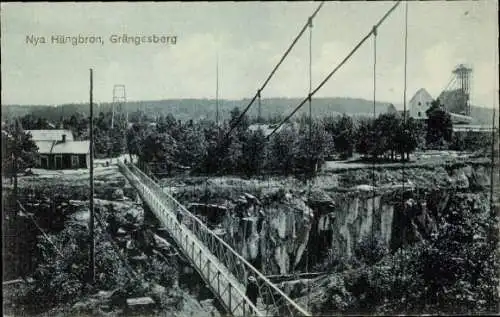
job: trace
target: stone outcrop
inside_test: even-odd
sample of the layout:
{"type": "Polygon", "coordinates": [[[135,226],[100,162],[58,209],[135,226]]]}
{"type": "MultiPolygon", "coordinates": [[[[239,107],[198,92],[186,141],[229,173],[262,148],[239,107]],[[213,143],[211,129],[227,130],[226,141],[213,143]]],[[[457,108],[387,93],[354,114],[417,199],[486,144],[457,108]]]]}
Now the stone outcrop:
{"type": "MultiPolygon", "coordinates": [[[[268,193],[263,198],[244,194],[226,204],[228,206],[225,216],[218,226],[226,230],[225,239],[252,264],[267,274],[283,274],[311,267],[320,262],[331,252],[344,259],[352,258],[355,249],[363,239],[373,236],[392,249],[427,237],[435,227],[435,210],[442,210],[449,200],[446,188],[431,193],[428,187],[422,187],[422,180],[415,177],[418,173],[410,171],[405,187],[408,197],[403,201],[400,197],[402,186],[395,181],[393,186],[385,185],[374,195],[372,185],[356,185],[350,190],[343,192],[334,191],[329,194],[324,191],[313,191],[305,201],[305,193],[294,193],[280,190],[276,193],[268,193]]],[[[487,168],[479,166],[455,166],[446,172],[440,168],[438,174],[447,179],[440,182],[440,186],[448,185],[450,189],[467,190],[488,185],[489,180],[487,168]]]]}

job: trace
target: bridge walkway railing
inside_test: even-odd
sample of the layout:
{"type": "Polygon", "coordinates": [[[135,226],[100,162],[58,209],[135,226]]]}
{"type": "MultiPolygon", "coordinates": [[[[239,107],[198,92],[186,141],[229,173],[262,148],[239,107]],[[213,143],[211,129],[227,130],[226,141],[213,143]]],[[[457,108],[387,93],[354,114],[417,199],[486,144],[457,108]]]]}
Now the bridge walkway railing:
{"type": "Polygon", "coordinates": [[[257,315],[263,315],[311,316],[310,314],[299,306],[235,251],[223,240],[214,233],[199,219],[190,212],[147,175],[134,165],[119,164],[122,172],[137,190],[169,232],[179,246],[205,281],[210,289],[218,296],[228,312],[236,316],[257,315]],[[258,309],[245,295],[245,287],[242,281],[246,281],[248,274],[255,276],[259,284],[261,302],[258,303],[258,309]]]}

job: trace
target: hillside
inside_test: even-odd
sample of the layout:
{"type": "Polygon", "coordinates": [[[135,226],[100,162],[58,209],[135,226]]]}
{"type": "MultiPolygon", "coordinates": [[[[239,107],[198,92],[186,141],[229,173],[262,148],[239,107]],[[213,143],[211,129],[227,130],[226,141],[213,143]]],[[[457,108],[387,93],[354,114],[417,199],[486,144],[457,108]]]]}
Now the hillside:
{"type": "MultiPolygon", "coordinates": [[[[190,120],[215,119],[216,100],[212,99],[170,99],[166,100],[138,101],[126,102],[122,110],[130,114],[141,109],[151,116],[172,114],[181,121],[190,120]]],[[[373,101],[358,98],[336,97],[314,98],[313,103],[313,116],[320,117],[345,113],[353,115],[366,115],[371,116],[373,112],[373,101]]],[[[44,117],[49,120],[57,120],[62,116],[68,116],[80,112],[88,115],[88,104],[65,104],[56,107],[44,105],[2,105],[1,113],[4,120],[9,118],[23,116],[27,114],[44,117]]],[[[272,98],[261,100],[262,118],[272,118],[278,116],[287,116],[302,100],[297,98],[272,98]]],[[[249,98],[239,100],[219,100],[220,114],[223,119],[228,119],[231,111],[235,106],[243,110],[249,103],[249,98]]],[[[492,109],[477,107],[472,107],[472,115],[478,123],[487,124],[491,122],[492,114],[492,109]]],[[[376,102],[376,114],[387,112],[389,102],[376,102]]],[[[111,103],[101,103],[97,108],[97,112],[106,112],[111,110],[111,103]]],[[[258,106],[256,101],[249,111],[250,117],[257,117],[258,111],[258,106]]],[[[307,104],[297,112],[295,117],[308,112],[307,104]]],[[[395,105],[398,109],[403,108],[399,105],[395,105]]]]}
{"type": "MultiPolygon", "coordinates": [[[[142,110],[151,115],[166,114],[170,113],[180,120],[186,120],[215,119],[216,100],[212,99],[170,99],[168,100],[138,101],[131,101],[123,104],[123,111],[131,113],[142,110]]],[[[63,116],[68,116],[78,112],[88,114],[88,104],[65,104],[56,107],[40,105],[8,105],[2,106],[2,117],[6,119],[25,115],[30,113],[36,116],[43,116],[50,120],[56,120],[63,116]]],[[[341,113],[356,114],[372,114],[373,108],[373,102],[368,100],[336,97],[334,98],[317,98],[313,100],[313,116],[322,116],[341,113]]],[[[301,100],[297,98],[273,98],[261,100],[262,117],[266,118],[287,115],[298,105],[301,100]]],[[[243,109],[248,105],[250,99],[224,100],[219,101],[220,112],[223,119],[229,118],[230,111],[235,107],[243,109]]],[[[377,114],[387,111],[389,103],[379,102],[375,105],[377,114]]],[[[103,103],[98,106],[98,112],[111,110],[111,103],[103,103]]],[[[256,101],[248,113],[252,117],[257,117],[258,109],[256,101]]],[[[296,115],[308,112],[308,107],[304,106],[296,115]]]]}

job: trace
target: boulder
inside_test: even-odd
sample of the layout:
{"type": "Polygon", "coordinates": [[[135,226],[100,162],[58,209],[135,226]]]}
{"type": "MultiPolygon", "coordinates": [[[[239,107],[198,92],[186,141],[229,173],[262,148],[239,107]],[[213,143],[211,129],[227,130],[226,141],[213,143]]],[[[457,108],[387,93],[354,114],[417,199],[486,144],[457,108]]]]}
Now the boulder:
{"type": "Polygon", "coordinates": [[[151,287],[150,293],[151,297],[158,301],[162,302],[162,298],[164,298],[167,291],[165,287],[161,285],[154,283],[151,287]]]}
{"type": "Polygon", "coordinates": [[[252,195],[248,193],[243,193],[245,199],[246,197],[246,200],[252,202],[250,203],[260,205],[260,203],[259,199],[252,195]]]}
{"type": "Polygon", "coordinates": [[[151,297],[140,297],[138,298],[128,298],[126,301],[128,307],[131,308],[148,308],[154,306],[155,302],[151,297]]]}
{"type": "Polygon", "coordinates": [[[121,189],[119,188],[115,190],[114,191],[112,195],[112,199],[115,200],[124,200],[124,191],[121,189]]]}
{"type": "Polygon", "coordinates": [[[469,183],[471,187],[472,188],[477,189],[481,189],[485,187],[490,185],[490,178],[487,170],[483,167],[478,167],[471,175],[469,178],[469,183]]]}
{"type": "Polygon", "coordinates": [[[247,199],[243,196],[242,196],[238,197],[238,198],[235,203],[237,204],[244,205],[248,204],[248,203],[247,199]]]}
{"type": "Polygon", "coordinates": [[[77,302],[72,306],[72,310],[76,311],[77,312],[91,312],[99,305],[100,301],[97,299],[93,298],[89,298],[89,299],[77,302]]]}
{"type": "Polygon", "coordinates": [[[373,191],[374,189],[374,187],[370,185],[364,184],[363,185],[359,185],[354,188],[361,191],[373,191]]]}
{"type": "Polygon", "coordinates": [[[464,188],[469,188],[469,180],[464,171],[459,171],[458,173],[454,175],[453,179],[453,183],[459,188],[466,189],[464,188]]]}
{"type": "Polygon", "coordinates": [[[73,206],[77,206],[77,207],[81,206],[85,206],[87,203],[87,202],[79,200],[69,200],[69,204],[73,206]]]}
{"type": "Polygon", "coordinates": [[[100,290],[98,293],[93,296],[94,297],[103,301],[105,301],[110,300],[114,292],[112,291],[106,291],[100,290]]]}
{"type": "Polygon", "coordinates": [[[117,232],[117,236],[118,235],[122,236],[127,234],[127,232],[121,227],[120,227],[117,232]]]}
{"type": "Polygon", "coordinates": [[[130,258],[132,261],[139,262],[146,262],[147,258],[147,257],[144,253],[142,254],[137,256],[133,256],[130,258]]]}

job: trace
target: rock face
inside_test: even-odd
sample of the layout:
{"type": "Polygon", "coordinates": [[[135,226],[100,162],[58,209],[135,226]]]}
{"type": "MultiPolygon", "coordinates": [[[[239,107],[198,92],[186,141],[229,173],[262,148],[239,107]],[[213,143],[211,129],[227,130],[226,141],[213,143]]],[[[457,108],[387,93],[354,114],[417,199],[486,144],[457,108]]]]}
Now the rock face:
{"type": "Polygon", "coordinates": [[[257,268],[268,274],[285,274],[298,270],[304,270],[307,265],[312,265],[319,262],[330,250],[334,250],[339,256],[348,257],[352,256],[356,245],[363,238],[368,236],[374,232],[380,236],[388,245],[391,241],[394,207],[390,202],[385,202],[381,196],[372,197],[363,192],[352,194],[338,195],[335,199],[328,197],[322,197],[320,201],[312,199],[306,202],[302,199],[288,193],[281,200],[259,206],[250,206],[250,213],[256,215],[248,217],[237,217],[230,213],[223,221],[221,225],[228,230],[225,239],[244,257],[257,268]]]}
{"type": "Polygon", "coordinates": [[[207,220],[208,223],[212,225],[220,223],[227,212],[227,207],[214,204],[191,203],[187,207],[188,210],[197,215],[207,220]]]}
{"type": "MultiPolygon", "coordinates": [[[[439,190],[433,194],[428,187],[415,190],[403,202],[399,195],[402,189],[396,181],[393,186],[385,187],[385,191],[374,194],[371,186],[355,186],[347,192],[333,192],[329,194],[323,191],[321,195],[304,200],[303,193],[280,192],[271,198],[244,194],[232,200],[222,221],[217,225],[227,230],[223,238],[254,266],[267,274],[284,274],[311,267],[320,262],[330,253],[346,259],[353,257],[355,249],[364,238],[376,236],[387,246],[394,249],[404,244],[421,239],[430,233],[435,224],[435,210],[440,210],[447,204],[447,190],[439,190]]],[[[488,171],[485,167],[456,166],[448,170],[448,187],[463,190],[481,188],[489,183],[488,171]]],[[[404,189],[411,188],[408,181],[404,189]]]]}
{"type": "MultiPolygon", "coordinates": [[[[371,194],[360,193],[353,195],[346,195],[340,198],[328,214],[320,214],[318,220],[318,225],[316,233],[319,237],[326,235],[326,240],[331,243],[325,245],[321,244],[316,246],[332,249],[337,254],[348,258],[352,256],[354,248],[358,242],[372,234],[376,234],[382,238],[384,242],[389,243],[391,238],[392,230],[392,222],[394,207],[389,203],[383,200],[380,195],[374,196],[374,198],[371,194]]],[[[316,250],[315,253],[320,254],[322,250],[316,250]]]]}

